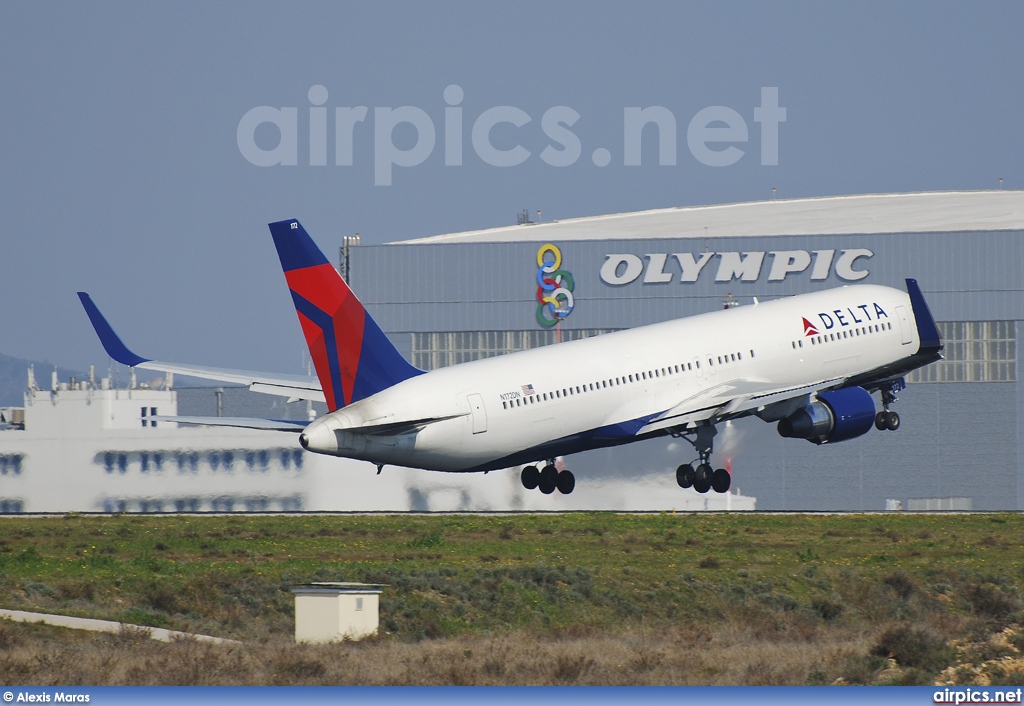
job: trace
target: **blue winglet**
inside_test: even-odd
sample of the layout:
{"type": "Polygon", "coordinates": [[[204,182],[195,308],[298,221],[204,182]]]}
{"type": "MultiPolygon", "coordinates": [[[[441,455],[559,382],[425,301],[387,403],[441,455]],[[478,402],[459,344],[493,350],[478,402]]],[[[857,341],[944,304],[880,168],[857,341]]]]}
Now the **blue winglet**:
{"type": "Polygon", "coordinates": [[[916,279],[907,278],[906,283],[920,338],[920,352],[939,352],[943,347],[942,341],[933,317],[926,303],[922,292],[916,279]]]}
{"type": "Polygon", "coordinates": [[[150,360],[137,355],[129,350],[113,330],[87,293],[83,292],[78,292],[79,297],[94,328],[107,354],[119,363],[132,367],[150,360]]]}

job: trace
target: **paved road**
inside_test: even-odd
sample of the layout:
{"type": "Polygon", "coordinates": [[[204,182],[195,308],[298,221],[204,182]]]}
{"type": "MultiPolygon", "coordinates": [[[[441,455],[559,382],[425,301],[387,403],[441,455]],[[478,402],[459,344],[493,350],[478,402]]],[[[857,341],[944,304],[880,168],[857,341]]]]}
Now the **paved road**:
{"type": "Polygon", "coordinates": [[[135,629],[148,632],[150,638],[161,641],[168,642],[185,639],[226,644],[240,644],[239,641],[199,634],[187,633],[152,627],[132,625],[118,622],[15,610],[0,609],[0,618],[7,618],[18,622],[43,623],[56,626],[94,631],[118,633],[124,628],[135,629]]]}

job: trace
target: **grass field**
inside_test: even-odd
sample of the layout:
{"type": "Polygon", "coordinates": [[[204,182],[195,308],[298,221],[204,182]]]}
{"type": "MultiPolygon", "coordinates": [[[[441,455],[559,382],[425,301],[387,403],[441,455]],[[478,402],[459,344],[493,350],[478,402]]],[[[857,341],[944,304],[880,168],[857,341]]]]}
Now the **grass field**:
{"type": "Polygon", "coordinates": [[[149,516],[0,518],[0,607],[115,620],[234,638],[245,644],[155,643],[130,630],[108,636],[0,622],[0,680],[7,684],[784,684],[973,682],[999,684],[1024,682],[1024,515],[822,515],[694,514],[624,515],[586,513],[536,516],[149,516]],[[382,582],[381,636],[361,643],[321,646],[293,645],[292,585],[316,580],[382,582]]]}

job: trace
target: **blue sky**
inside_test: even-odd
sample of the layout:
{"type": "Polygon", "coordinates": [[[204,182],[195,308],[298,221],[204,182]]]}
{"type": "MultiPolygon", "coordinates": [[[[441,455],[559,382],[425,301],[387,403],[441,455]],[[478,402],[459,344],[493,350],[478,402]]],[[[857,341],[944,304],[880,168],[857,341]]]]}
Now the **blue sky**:
{"type": "MultiPolygon", "coordinates": [[[[138,353],[169,360],[299,373],[303,344],[265,223],[297,216],[327,253],[335,253],[342,235],[358,232],[370,243],[510,224],[521,209],[542,210],[545,219],[675,206],[765,199],[836,194],[955,189],[1024,188],[1024,42],[1024,3],[1009,3],[489,3],[439,1],[430,3],[5,3],[0,6],[0,259],[0,352],[80,368],[107,363],[73,292],[87,289],[138,353]],[[239,148],[238,123],[257,106],[297,109],[297,165],[255,166],[239,148]],[[708,166],[695,156],[686,139],[694,116],[715,105],[735,111],[747,129],[747,140],[712,144],[716,151],[731,145],[744,154],[730,166],[708,166]],[[384,135],[378,109],[412,106],[425,114],[437,132],[434,147],[416,166],[394,166],[391,185],[375,185],[377,155],[411,149],[423,136],[407,123],[384,135]],[[640,166],[624,166],[624,110],[661,106],[676,119],[675,164],[661,164],[653,125],[644,132],[640,166]],[[511,105],[531,119],[520,127],[500,122],[488,133],[495,150],[522,146],[530,155],[517,166],[492,166],[473,149],[472,127],[489,109],[511,105]],[[568,130],[579,141],[580,155],[566,166],[551,166],[540,157],[545,147],[564,148],[541,123],[547,110],[564,105],[580,116],[568,130]],[[778,165],[761,164],[761,124],[754,121],[764,87],[775,87],[787,119],[778,125],[778,165]],[[462,165],[446,165],[445,88],[462,88],[462,165]],[[310,165],[310,88],[326,88],[327,165],[310,165]],[[367,118],[353,127],[351,167],[335,165],[334,108],[367,106],[367,118]],[[608,166],[594,165],[596,149],[608,150],[608,166]]],[[[251,135],[261,150],[275,147],[278,128],[263,123],[251,135]]]]}

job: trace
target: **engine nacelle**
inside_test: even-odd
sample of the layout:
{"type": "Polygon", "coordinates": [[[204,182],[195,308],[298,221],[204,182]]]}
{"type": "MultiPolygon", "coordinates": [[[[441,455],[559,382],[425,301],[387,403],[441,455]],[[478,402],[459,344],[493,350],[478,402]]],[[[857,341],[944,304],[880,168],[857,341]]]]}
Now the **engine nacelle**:
{"type": "Polygon", "coordinates": [[[818,394],[817,400],[806,405],[787,417],[779,421],[777,429],[782,437],[806,439],[816,444],[833,443],[857,437],[867,433],[874,423],[875,405],[870,393],[861,387],[851,387],[818,394]]]}

